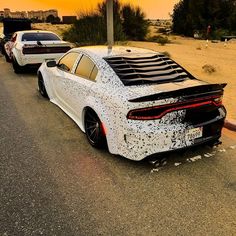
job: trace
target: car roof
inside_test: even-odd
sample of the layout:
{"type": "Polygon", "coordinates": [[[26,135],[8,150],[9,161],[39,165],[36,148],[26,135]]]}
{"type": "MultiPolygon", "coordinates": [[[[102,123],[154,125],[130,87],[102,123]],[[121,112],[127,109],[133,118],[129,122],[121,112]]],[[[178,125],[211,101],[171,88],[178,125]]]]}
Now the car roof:
{"type": "Polygon", "coordinates": [[[114,46],[111,51],[105,46],[92,46],[88,47],[75,48],[70,51],[80,53],[84,53],[96,61],[98,66],[100,64],[104,65],[104,60],[112,68],[115,73],[120,79],[124,85],[135,85],[155,83],[160,83],[179,82],[195,78],[190,74],[183,68],[175,62],[163,54],[156,52],[152,50],[133,47],[125,46],[114,46]]]}
{"type": "Polygon", "coordinates": [[[108,47],[106,46],[87,46],[85,47],[81,47],[72,49],[72,51],[79,52],[84,52],[93,57],[94,56],[102,58],[108,57],[123,56],[141,55],[148,54],[161,54],[152,50],[134,47],[126,46],[114,46],[113,45],[112,50],[108,50],[108,47]]]}

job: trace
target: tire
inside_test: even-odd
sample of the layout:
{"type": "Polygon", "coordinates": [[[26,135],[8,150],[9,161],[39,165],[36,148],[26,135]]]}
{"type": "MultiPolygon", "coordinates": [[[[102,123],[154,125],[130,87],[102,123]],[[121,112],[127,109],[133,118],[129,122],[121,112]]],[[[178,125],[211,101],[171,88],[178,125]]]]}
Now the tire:
{"type": "Polygon", "coordinates": [[[12,63],[14,71],[16,74],[19,74],[23,72],[24,67],[19,65],[16,59],[13,57],[12,63]]]}
{"type": "Polygon", "coordinates": [[[40,94],[45,98],[49,98],[46,90],[43,78],[40,72],[38,75],[38,89],[40,94]]]}
{"type": "Polygon", "coordinates": [[[1,45],[1,51],[2,55],[6,56],[5,55],[5,52],[4,45],[1,45]]]}
{"type": "Polygon", "coordinates": [[[96,148],[100,149],[105,148],[107,144],[106,139],[105,133],[100,120],[96,113],[91,109],[87,109],[85,115],[84,121],[85,127],[85,132],[88,140],[91,145],[96,148]]]}
{"type": "Polygon", "coordinates": [[[7,54],[6,52],[4,53],[6,62],[9,62],[10,64],[11,60],[7,54]]]}

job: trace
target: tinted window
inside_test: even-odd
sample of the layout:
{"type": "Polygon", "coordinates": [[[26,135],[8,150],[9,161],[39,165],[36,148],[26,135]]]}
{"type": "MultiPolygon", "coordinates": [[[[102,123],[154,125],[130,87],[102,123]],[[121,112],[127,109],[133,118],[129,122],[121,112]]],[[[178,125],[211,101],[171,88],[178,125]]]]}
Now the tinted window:
{"type": "Polygon", "coordinates": [[[88,58],[89,57],[83,55],[76,69],[75,74],[80,76],[83,77],[93,80],[95,80],[96,76],[98,72],[98,70],[92,60],[88,58]]]}
{"type": "Polygon", "coordinates": [[[51,33],[44,33],[38,32],[40,33],[24,33],[22,37],[22,41],[57,41],[59,40],[60,42],[60,38],[56,35],[51,33]]]}
{"type": "Polygon", "coordinates": [[[95,80],[98,72],[98,70],[96,66],[95,65],[90,76],[91,81],[92,80],[95,80]]]}
{"type": "Polygon", "coordinates": [[[175,82],[181,82],[190,79],[196,79],[187,73],[187,71],[180,66],[169,58],[163,54],[155,54],[151,53],[142,55],[141,53],[139,54],[130,54],[130,56],[121,56],[105,57],[104,60],[108,63],[118,76],[125,86],[138,85],[149,84],[154,83],[159,84],[175,82]]]}
{"type": "Polygon", "coordinates": [[[59,61],[58,66],[59,68],[65,71],[69,71],[67,72],[71,71],[72,68],[75,62],[78,57],[79,54],[77,53],[72,52],[67,54],[59,61]]]}

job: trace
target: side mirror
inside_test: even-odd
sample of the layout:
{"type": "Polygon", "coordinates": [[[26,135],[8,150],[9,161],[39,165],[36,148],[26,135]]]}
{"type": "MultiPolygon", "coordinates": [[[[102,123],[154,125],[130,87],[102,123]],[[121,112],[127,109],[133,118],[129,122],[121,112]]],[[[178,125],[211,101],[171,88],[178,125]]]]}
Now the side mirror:
{"type": "Polygon", "coordinates": [[[56,67],[57,65],[56,61],[47,61],[46,65],[48,66],[46,67],[56,67]]]}

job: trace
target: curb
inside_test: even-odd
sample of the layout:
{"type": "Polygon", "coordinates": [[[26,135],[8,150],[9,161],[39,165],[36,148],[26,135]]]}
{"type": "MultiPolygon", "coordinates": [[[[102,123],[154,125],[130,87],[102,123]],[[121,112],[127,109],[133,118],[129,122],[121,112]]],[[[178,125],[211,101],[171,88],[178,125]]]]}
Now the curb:
{"type": "Polygon", "coordinates": [[[235,131],[236,131],[236,120],[230,119],[226,120],[225,119],[224,127],[230,130],[235,131]]]}

